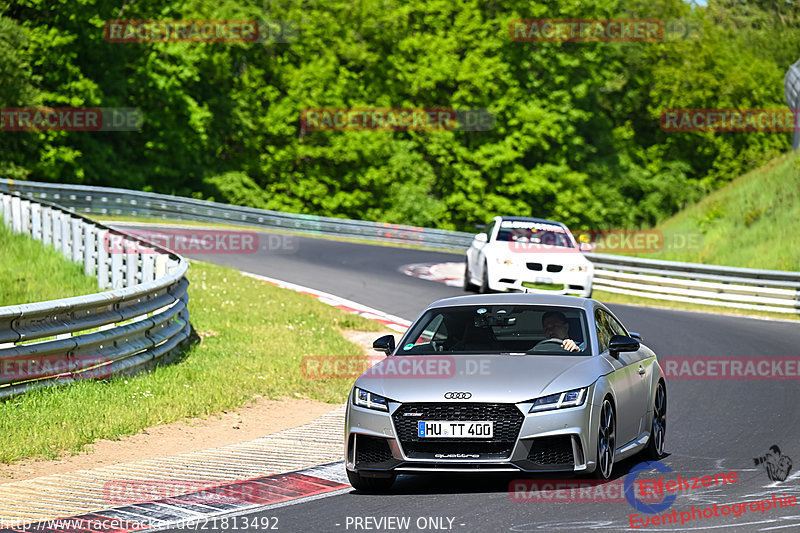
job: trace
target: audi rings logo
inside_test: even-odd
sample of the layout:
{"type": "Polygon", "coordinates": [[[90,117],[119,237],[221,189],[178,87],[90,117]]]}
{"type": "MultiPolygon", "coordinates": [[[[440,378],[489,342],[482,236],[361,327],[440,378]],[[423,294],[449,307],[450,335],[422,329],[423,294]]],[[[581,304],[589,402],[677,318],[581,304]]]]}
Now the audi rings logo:
{"type": "Polygon", "coordinates": [[[472,394],[469,392],[447,392],[443,395],[445,399],[468,399],[472,397],[472,394]]]}

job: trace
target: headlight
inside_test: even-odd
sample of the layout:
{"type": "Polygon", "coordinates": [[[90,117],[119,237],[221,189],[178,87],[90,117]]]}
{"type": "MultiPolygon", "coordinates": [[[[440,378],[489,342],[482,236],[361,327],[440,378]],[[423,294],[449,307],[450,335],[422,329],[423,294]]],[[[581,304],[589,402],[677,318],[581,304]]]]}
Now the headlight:
{"type": "Polygon", "coordinates": [[[529,413],[579,406],[584,404],[588,391],[588,387],[568,391],[536,399],[533,405],[529,411],[529,413]]]}
{"type": "Polygon", "coordinates": [[[355,387],[353,395],[353,401],[355,405],[370,409],[388,412],[388,400],[383,397],[365,390],[355,387]]]}

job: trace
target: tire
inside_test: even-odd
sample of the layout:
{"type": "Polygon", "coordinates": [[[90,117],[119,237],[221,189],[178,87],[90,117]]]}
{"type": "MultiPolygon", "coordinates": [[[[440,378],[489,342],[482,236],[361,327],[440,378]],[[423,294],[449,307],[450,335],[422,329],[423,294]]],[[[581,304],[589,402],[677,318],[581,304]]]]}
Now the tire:
{"type": "Polygon", "coordinates": [[[644,455],[648,458],[653,460],[657,460],[662,458],[664,454],[664,444],[666,433],[666,423],[667,403],[666,390],[663,382],[659,382],[656,391],[654,398],[653,420],[650,437],[648,444],[644,451],[644,455]]]}
{"type": "Polygon", "coordinates": [[[601,408],[597,439],[597,464],[594,473],[594,477],[598,479],[609,479],[613,471],[614,459],[615,459],[616,433],[615,412],[610,400],[607,396],[603,401],[601,408]]]}
{"type": "Polygon", "coordinates": [[[465,262],[465,267],[463,287],[464,291],[469,292],[477,292],[477,287],[470,281],[471,275],[469,268],[469,262],[468,257],[465,262]]]}
{"type": "Polygon", "coordinates": [[[391,488],[396,478],[394,474],[389,477],[365,477],[353,471],[347,470],[347,476],[350,483],[356,490],[363,492],[379,493],[384,492],[391,488]]]}
{"type": "Polygon", "coordinates": [[[484,260],[484,269],[481,284],[478,291],[482,294],[487,294],[491,292],[489,287],[488,274],[488,263],[484,260]]]}

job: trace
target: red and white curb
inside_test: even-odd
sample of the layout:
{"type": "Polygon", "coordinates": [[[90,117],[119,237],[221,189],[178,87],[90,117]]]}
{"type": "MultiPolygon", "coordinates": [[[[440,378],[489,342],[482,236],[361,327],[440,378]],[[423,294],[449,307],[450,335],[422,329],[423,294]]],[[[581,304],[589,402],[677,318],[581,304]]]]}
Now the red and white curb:
{"type": "MultiPolygon", "coordinates": [[[[101,531],[111,533],[172,528],[189,523],[200,523],[211,518],[244,513],[250,510],[287,505],[351,490],[341,458],[342,446],[339,438],[344,422],[344,405],[306,425],[286,430],[251,441],[208,450],[66,474],[43,477],[0,485],[0,533],[29,531],[52,532],[101,531]],[[182,487],[202,482],[202,490],[173,491],[169,497],[131,498],[118,503],[109,497],[109,484],[128,484],[157,490],[161,485],[182,487]]],[[[249,276],[277,286],[313,296],[324,303],[378,322],[398,332],[404,332],[411,323],[401,318],[325,292],[267,277],[243,272],[249,276]]]]}
{"type": "Polygon", "coordinates": [[[465,267],[464,263],[448,262],[449,263],[429,264],[429,263],[405,265],[400,269],[404,274],[421,279],[443,283],[449,286],[461,287],[463,285],[464,271],[465,267]]]}
{"type": "Polygon", "coordinates": [[[401,318],[328,293],[299,285],[264,276],[246,272],[242,272],[244,275],[258,279],[279,287],[288,289],[315,297],[321,302],[332,306],[349,313],[357,314],[363,317],[383,324],[392,330],[404,333],[410,325],[410,321],[401,318]]]}

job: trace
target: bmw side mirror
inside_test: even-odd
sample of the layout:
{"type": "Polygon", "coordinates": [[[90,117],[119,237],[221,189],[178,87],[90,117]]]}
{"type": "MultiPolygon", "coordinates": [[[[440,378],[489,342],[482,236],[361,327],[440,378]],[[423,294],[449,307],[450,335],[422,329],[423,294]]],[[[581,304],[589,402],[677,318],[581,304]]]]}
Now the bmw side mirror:
{"type": "Polygon", "coordinates": [[[640,333],[630,331],[628,332],[630,337],[640,342],[640,343],[643,342],[643,339],[640,333]]]}
{"type": "Polygon", "coordinates": [[[386,335],[377,339],[373,343],[373,349],[380,351],[383,351],[387,355],[391,355],[395,349],[395,340],[393,335],[386,335]]]}
{"type": "Polygon", "coordinates": [[[630,337],[622,335],[615,335],[611,337],[609,344],[609,351],[612,356],[617,358],[620,352],[630,352],[637,351],[640,347],[640,343],[636,340],[630,337]]]}
{"type": "Polygon", "coordinates": [[[475,240],[479,242],[488,242],[488,237],[486,233],[480,233],[475,236],[475,240]]]}
{"type": "Polygon", "coordinates": [[[594,249],[593,248],[592,244],[588,243],[581,243],[580,246],[580,250],[583,252],[590,252],[594,249]]]}

